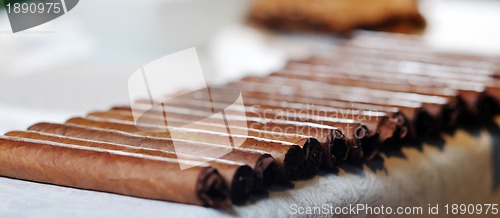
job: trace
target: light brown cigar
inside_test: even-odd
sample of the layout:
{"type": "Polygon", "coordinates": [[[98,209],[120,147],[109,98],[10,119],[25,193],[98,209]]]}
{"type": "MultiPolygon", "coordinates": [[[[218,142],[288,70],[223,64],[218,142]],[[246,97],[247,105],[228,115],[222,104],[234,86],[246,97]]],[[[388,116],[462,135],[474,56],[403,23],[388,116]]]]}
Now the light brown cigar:
{"type": "MultiPolygon", "coordinates": [[[[267,132],[266,135],[270,135],[273,140],[276,134],[280,135],[287,134],[296,134],[305,135],[317,139],[309,142],[319,142],[322,152],[317,152],[312,145],[304,144],[303,150],[306,156],[306,162],[310,162],[313,164],[306,164],[307,169],[317,166],[318,153],[323,153],[322,166],[328,168],[335,168],[336,164],[344,161],[347,157],[349,150],[349,145],[344,138],[343,133],[336,128],[310,123],[281,120],[275,120],[253,117],[246,117],[225,115],[225,119],[232,121],[242,122],[251,129],[263,130],[267,132]]],[[[172,108],[168,106],[162,109],[168,110],[168,121],[169,125],[175,125],[180,120],[185,123],[188,121],[192,122],[201,123],[205,122],[207,123],[218,122],[215,119],[207,118],[211,113],[206,113],[184,109],[183,110],[172,108]],[[196,121],[203,119],[203,122],[196,121]]],[[[142,115],[138,120],[148,123],[157,123],[164,118],[160,115],[164,112],[157,109],[151,108],[147,113],[142,115]]],[[[116,107],[109,112],[114,112],[114,118],[129,120],[133,120],[130,107],[116,107]],[[118,113],[123,115],[124,111],[128,117],[119,117],[118,113]]],[[[136,109],[140,109],[140,105],[136,105],[136,109]]],[[[364,128],[358,131],[365,131],[364,128]]],[[[279,140],[289,140],[287,138],[279,140]]],[[[90,115],[99,115],[94,113],[90,115]]],[[[316,171],[314,169],[310,172],[316,171]]],[[[201,126],[200,128],[206,128],[201,126]]],[[[225,131],[225,129],[220,130],[225,131]]]]}
{"type": "MultiPolygon", "coordinates": [[[[387,67],[382,65],[370,64],[362,68],[360,68],[364,65],[353,62],[352,65],[348,66],[344,62],[340,63],[318,59],[314,59],[309,61],[315,65],[325,65],[321,67],[321,71],[327,73],[340,73],[352,75],[362,76],[367,78],[380,79],[407,85],[418,84],[418,86],[429,87],[436,89],[445,89],[437,94],[439,94],[455,90],[458,97],[462,100],[463,104],[469,112],[477,117],[484,117],[484,113],[478,109],[478,106],[483,104],[481,96],[488,96],[488,94],[485,90],[486,85],[485,83],[463,78],[443,78],[432,75],[414,75],[402,74],[395,70],[398,67],[387,67]],[[372,73],[374,71],[378,72],[376,74],[372,73]]],[[[500,102],[500,99],[495,100],[500,102]]],[[[430,72],[435,72],[435,70],[430,72]]]]}
{"type": "Polygon", "coordinates": [[[448,72],[463,75],[473,75],[476,77],[487,77],[495,72],[495,64],[482,61],[471,61],[460,59],[453,59],[445,58],[434,55],[422,55],[417,52],[404,52],[369,48],[353,45],[339,44],[341,45],[326,46],[321,50],[317,50],[317,56],[326,57],[330,60],[334,61],[343,62],[356,61],[362,63],[368,63],[384,65],[391,65],[399,63],[403,63],[408,64],[408,61],[411,61],[411,65],[405,65],[408,67],[417,67],[423,71],[421,72],[430,71],[448,72]]]}
{"type": "MultiPolygon", "coordinates": [[[[211,110],[212,106],[216,110],[224,110],[226,114],[231,114],[232,110],[244,110],[249,117],[263,117],[281,119],[284,117],[297,116],[300,121],[304,121],[304,115],[308,115],[315,119],[324,117],[331,118],[352,119],[361,122],[366,121],[377,124],[377,126],[372,126],[371,129],[383,129],[377,127],[387,124],[383,121],[391,120],[390,125],[396,124],[401,132],[396,134],[405,137],[406,132],[410,131],[405,117],[400,112],[384,112],[372,111],[348,108],[338,108],[309,104],[288,102],[284,101],[269,99],[264,99],[244,98],[244,106],[236,107],[229,109],[225,108],[228,104],[206,101],[202,99],[197,100],[186,98],[173,98],[168,100],[167,104],[164,108],[168,109],[172,106],[196,110],[211,110]]],[[[387,140],[394,133],[391,131],[377,131],[378,138],[382,141],[387,140]]],[[[135,105],[142,103],[150,106],[150,101],[138,100],[135,105]]],[[[398,140],[386,144],[381,147],[388,145],[394,146],[398,140]]],[[[364,152],[368,154],[371,152],[364,152]]]]}
{"type": "Polygon", "coordinates": [[[45,133],[26,131],[14,131],[4,134],[7,136],[17,137],[21,138],[41,140],[46,141],[73,145],[119,151],[141,154],[174,159],[180,159],[207,163],[216,168],[219,173],[223,178],[229,190],[232,202],[239,203],[243,203],[248,197],[254,186],[253,181],[253,171],[248,165],[241,163],[210,158],[206,158],[187,155],[182,155],[178,156],[175,152],[170,152],[158,150],[143,148],[120,144],[116,144],[104,142],[93,141],[45,133]]]}
{"type": "Polygon", "coordinates": [[[274,159],[268,154],[252,150],[236,148],[230,148],[223,146],[213,144],[174,139],[156,138],[143,136],[139,136],[119,131],[86,127],[64,124],[39,123],[30,127],[29,130],[50,134],[58,135],[75,138],[102,142],[107,143],[119,144],[148,149],[153,149],[173,153],[199,157],[216,158],[223,160],[242,163],[248,165],[254,170],[255,178],[255,189],[260,192],[265,190],[275,179],[276,169],[274,159]],[[175,145],[181,147],[182,149],[175,149],[175,145]]]}
{"type": "Polygon", "coordinates": [[[360,31],[355,33],[353,38],[342,43],[342,45],[368,50],[385,51],[390,52],[395,56],[402,54],[404,58],[408,58],[412,59],[419,58],[426,58],[422,61],[433,63],[450,65],[464,67],[472,67],[478,69],[485,69],[498,70],[498,64],[500,64],[499,57],[495,56],[482,54],[482,55],[466,53],[461,53],[448,50],[439,49],[425,42],[422,37],[404,34],[391,34],[379,32],[360,31]],[[408,51],[415,51],[413,52],[406,52],[408,51]]]}
{"type": "MultiPolygon", "coordinates": [[[[206,102],[205,107],[194,107],[178,106],[173,102],[168,101],[168,104],[161,107],[154,105],[148,112],[161,117],[164,111],[169,117],[180,116],[188,120],[190,116],[195,120],[199,120],[200,118],[210,116],[212,109],[224,110],[226,116],[229,116],[229,119],[243,119],[242,115],[246,117],[246,119],[255,120],[259,118],[265,118],[263,120],[269,119],[272,122],[279,122],[291,125],[296,122],[317,124],[339,129],[344,134],[353,137],[355,128],[362,126],[359,121],[347,118],[335,118],[323,116],[306,114],[298,114],[294,113],[288,114],[270,110],[264,110],[261,114],[256,111],[246,111],[244,108],[238,107],[228,109],[223,107],[215,108],[216,102],[206,102]]],[[[379,120],[372,119],[362,123],[371,131],[374,132],[379,124],[379,120]]],[[[135,103],[136,110],[145,110],[150,108],[151,103],[144,100],[140,100],[135,103]]],[[[119,108],[121,107],[115,107],[115,109],[131,110],[129,107],[119,108]]],[[[276,132],[283,132],[279,127],[276,132]]],[[[385,117],[380,117],[380,119],[387,118],[385,117]]],[[[390,135],[386,137],[393,137],[390,135]]]]}
{"type": "MultiPolygon", "coordinates": [[[[307,94],[298,92],[297,95],[291,95],[285,91],[281,92],[275,89],[267,90],[263,88],[266,91],[260,90],[245,90],[240,93],[244,97],[245,102],[263,100],[268,99],[285,102],[300,103],[310,105],[318,105],[339,108],[365,110],[369,109],[373,111],[380,111],[390,113],[397,113],[394,120],[401,120],[404,122],[399,126],[408,126],[407,123],[411,123],[410,133],[411,139],[418,141],[425,139],[431,132],[432,128],[434,125],[432,118],[426,111],[414,105],[402,106],[397,107],[378,104],[369,103],[349,102],[348,99],[341,100],[335,99],[328,99],[328,96],[318,93],[307,94]]],[[[231,93],[235,91],[235,88],[221,87],[211,87],[210,89],[212,94],[210,99],[206,94],[205,91],[196,91],[182,97],[183,98],[215,102],[224,102],[229,100],[233,97],[224,94],[228,92],[231,93]]],[[[165,101],[166,105],[178,97],[165,101]]],[[[233,104],[232,100],[230,103],[233,104]]]]}
{"type": "Polygon", "coordinates": [[[0,141],[0,175],[14,178],[77,188],[108,192],[138,197],[214,207],[227,207],[230,203],[227,187],[216,169],[206,164],[130,153],[113,151],[97,148],[91,148],[44,141],[1,136],[0,141]],[[182,162],[184,164],[199,165],[181,171],[178,164],[182,162]]]}
{"type": "MultiPolygon", "coordinates": [[[[242,122],[236,122],[236,125],[229,125],[231,134],[242,135],[247,135],[256,137],[288,142],[299,145],[302,149],[305,155],[305,163],[306,173],[305,177],[316,175],[322,162],[322,144],[315,138],[306,135],[292,134],[281,131],[277,132],[255,129],[248,126],[244,119],[242,122]]],[[[204,116],[197,116],[196,114],[184,115],[177,115],[174,113],[168,113],[168,118],[163,117],[161,111],[157,111],[149,110],[137,120],[137,124],[148,124],[165,127],[164,126],[166,120],[170,126],[182,126],[189,123],[189,128],[211,131],[222,133],[228,133],[228,126],[221,124],[217,124],[217,120],[209,118],[204,118],[204,116]],[[196,121],[197,118],[204,121],[205,122],[196,121]]],[[[131,110],[129,107],[123,110],[114,109],[107,112],[93,112],[88,115],[89,118],[96,117],[112,122],[117,120],[128,121],[124,123],[132,125],[136,124],[132,115],[131,110]]],[[[332,129],[327,136],[332,144],[332,138],[334,133],[332,129]]],[[[287,126],[273,126],[281,129],[287,126]]],[[[337,139],[342,141],[342,138],[337,139]]]]}
{"type": "MultiPolygon", "coordinates": [[[[300,64],[289,64],[288,69],[280,72],[274,73],[273,76],[316,81],[337,85],[356,87],[361,87],[373,89],[409,93],[422,94],[420,95],[413,95],[420,97],[416,101],[422,102],[424,107],[431,108],[438,108],[436,117],[435,118],[440,126],[439,128],[446,131],[455,129],[458,123],[465,120],[459,120],[472,117],[472,110],[467,107],[463,99],[458,96],[458,91],[446,88],[421,86],[405,83],[398,83],[388,79],[378,79],[373,77],[357,76],[354,74],[343,73],[338,69],[334,69],[338,72],[332,73],[328,73],[321,70],[308,70],[308,68],[315,68],[316,65],[300,64]],[[427,100],[437,98],[442,99],[446,99],[446,104],[437,105],[431,101],[427,100]]],[[[404,95],[399,98],[407,98],[412,96],[405,97],[404,95]]]]}
{"type": "Polygon", "coordinates": [[[232,148],[239,144],[239,148],[251,149],[266,152],[270,154],[275,158],[277,165],[285,174],[286,179],[296,179],[305,174],[304,169],[304,154],[302,150],[298,145],[286,142],[258,138],[250,136],[232,135],[210,131],[191,129],[171,127],[164,129],[152,127],[146,131],[139,129],[135,125],[90,119],[78,118],[74,118],[67,121],[68,124],[116,130],[144,136],[149,136],[163,138],[171,138],[174,134],[176,139],[180,139],[217,144],[232,148]],[[236,142],[234,145],[232,142],[236,142]]]}
{"type": "MultiPolygon", "coordinates": [[[[406,118],[410,120],[418,137],[415,138],[423,139],[431,133],[432,128],[435,127],[435,122],[428,112],[422,108],[422,104],[417,102],[402,101],[387,99],[373,98],[361,95],[328,93],[317,91],[305,90],[294,87],[283,87],[277,88],[267,84],[263,85],[247,84],[237,87],[243,89],[242,94],[245,98],[268,98],[284,100],[293,102],[298,101],[302,103],[307,103],[325,105],[329,105],[340,102],[349,103],[354,106],[360,106],[358,105],[369,106],[364,109],[370,109],[375,110],[378,108],[393,107],[397,107],[406,118]]],[[[233,87],[240,86],[236,83],[230,83],[233,87]]]]}
{"type": "MultiPolygon", "coordinates": [[[[252,106],[234,107],[230,109],[224,109],[225,104],[200,100],[196,100],[184,98],[177,98],[168,100],[168,104],[163,109],[170,110],[174,108],[181,108],[199,111],[208,111],[213,107],[217,110],[224,110],[226,115],[239,114],[245,112],[247,117],[260,117],[277,120],[287,120],[301,122],[307,122],[336,127],[349,138],[357,138],[365,145],[367,140],[371,142],[375,140],[379,144],[381,148],[397,145],[406,138],[410,127],[405,120],[404,116],[398,112],[392,113],[390,117],[384,112],[335,108],[298,103],[291,103],[283,101],[278,101],[270,99],[259,99],[245,98],[245,105],[249,105],[253,104],[252,106]],[[362,137],[355,135],[355,130],[361,128],[366,128],[368,132],[366,136],[362,137]]],[[[365,157],[369,159],[374,155],[379,148],[375,147],[368,152],[367,146],[362,146],[365,150],[365,157]]],[[[138,100],[136,105],[144,101],[138,100]]],[[[150,105],[149,101],[143,104],[150,105]]],[[[190,111],[189,114],[194,114],[190,111]]]]}
{"type": "MultiPolygon", "coordinates": [[[[283,132],[285,128],[297,129],[297,125],[301,125],[305,123],[310,123],[325,126],[333,127],[341,130],[349,139],[348,145],[351,145],[350,151],[354,152],[350,157],[358,159],[364,158],[369,159],[373,158],[379,149],[381,142],[380,136],[385,137],[384,140],[393,136],[395,127],[388,122],[382,122],[386,125],[380,127],[380,132],[377,128],[379,123],[373,123],[369,126],[360,123],[349,119],[330,119],[326,117],[311,116],[307,117],[299,116],[291,116],[266,114],[258,115],[254,118],[255,114],[246,112],[247,117],[237,116],[229,116],[233,114],[241,115],[242,111],[234,111],[225,108],[226,120],[239,120],[246,121],[248,126],[252,128],[283,132]],[[276,122],[286,122],[290,124],[294,121],[296,124],[292,126],[277,126],[276,122]],[[255,122],[259,117],[269,118],[265,121],[255,122]],[[275,125],[270,126],[271,123],[275,125]]],[[[212,107],[203,108],[199,111],[173,106],[169,104],[162,107],[153,106],[147,113],[155,113],[156,117],[160,117],[164,111],[170,117],[199,120],[203,119],[208,123],[207,117],[211,115],[212,107]]],[[[312,126],[313,130],[308,127],[308,133],[300,133],[310,135],[312,130],[317,132],[311,135],[317,138],[324,138],[324,131],[318,136],[317,126],[312,126]]],[[[144,105],[150,108],[152,102],[145,102],[139,101],[134,105],[137,111],[144,105]]],[[[323,153],[328,154],[333,150],[329,147],[331,143],[323,143],[323,153]]],[[[345,153],[336,153],[342,157],[337,159],[340,161],[344,161],[345,153]]],[[[326,157],[324,166],[329,167],[330,158],[326,157]]],[[[328,132],[328,142],[331,142],[330,132],[328,132]]],[[[212,96],[218,96],[213,91],[212,96]]],[[[340,151],[348,151],[345,149],[340,149],[340,151]]],[[[216,120],[211,120],[210,122],[216,122],[216,120]]],[[[332,149],[339,150],[337,147],[332,149]]],[[[129,108],[123,108],[129,110],[129,108]]]]}
{"type": "Polygon", "coordinates": [[[339,96],[346,95],[355,97],[358,96],[365,96],[374,99],[387,99],[389,104],[396,106],[405,105],[400,103],[410,104],[413,102],[421,104],[421,107],[434,117],[435,120],[439,120],[443,116],[452,113],[451,117],[457,117],[454,102],[452,107],[448,99],[436,96],[422,95],[411,93],[396,92],[359,87],[355,87],[329,84],[327,83],[308,80],[301,80],[284,77],[272,76],[267,78],[259,77],[247,77],[243,79],[244,83],[234,82],[236,83],[230,83],[238,87],[243,86],[265,85],[274,84],[277,88],[282,86],[289,87],[296,87],[300,89],[307,90],[313,89],[318,92],[331,93],[330,96],[335,96],[336,93],[339,96]]]}

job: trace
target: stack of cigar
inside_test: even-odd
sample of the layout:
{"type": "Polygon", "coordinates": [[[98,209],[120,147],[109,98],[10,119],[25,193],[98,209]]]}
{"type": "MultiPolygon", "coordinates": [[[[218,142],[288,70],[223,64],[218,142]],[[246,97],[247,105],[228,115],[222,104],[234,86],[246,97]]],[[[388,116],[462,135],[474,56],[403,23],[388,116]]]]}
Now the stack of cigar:
{"type": "Polygon", "coordinates": [[[268,187],[299,179],[312,178],[320,170],[333,171],[344,162],[358,162],[368,161],[387,149],[397,148],[405,144],[420,143],[430,138],[456,129],[460,124],[467,125],[489,121],[499,112],[500,84],[497,79],[500,74],[500,59],[467,54],[445,53],[428,46],[417,37],[384,33],[358,32],[351,38],[334,42],[315,51],[313,56],[306,60],[290,61],[285,68],[266,77],[250,76],[222,86],[215,86],[181,95],[164,102],[155,102],[147,99],[137,100],[133,106],[118,106],[106,111],[93,112],[84,117],[71,118],[65,124],[39,123],[32,126],[26,131],[13,131],[0,138],[0,175],[14,178],[153,199],[213,207],[224,207],[234,203],[243,203],[249,195],[266,192],[268,187]],[[216,113],[223,113],[225,124],[210,116],[216,113]],[[144,110],[139,120],[133,113],[142,106],[144,110]],[[234,91],[243,98],[243,103],[236,103],[234,91]]]}

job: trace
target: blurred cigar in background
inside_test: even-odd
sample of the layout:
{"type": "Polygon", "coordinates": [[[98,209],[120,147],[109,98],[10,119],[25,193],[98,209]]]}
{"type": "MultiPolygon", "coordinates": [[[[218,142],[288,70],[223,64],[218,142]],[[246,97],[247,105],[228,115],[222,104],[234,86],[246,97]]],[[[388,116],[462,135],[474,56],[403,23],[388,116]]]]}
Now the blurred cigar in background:
{"type": "Polygon", "coordinates": [[[322,0],[316,1],[294,0],[254,0],[250,13],[250,21],[273,29],[288,30],[331,32],[347,32],[357,28],[397,32],[412,33],[419,31],[425,27],[425,21],[418,11],[417,0],[322,0]]]}

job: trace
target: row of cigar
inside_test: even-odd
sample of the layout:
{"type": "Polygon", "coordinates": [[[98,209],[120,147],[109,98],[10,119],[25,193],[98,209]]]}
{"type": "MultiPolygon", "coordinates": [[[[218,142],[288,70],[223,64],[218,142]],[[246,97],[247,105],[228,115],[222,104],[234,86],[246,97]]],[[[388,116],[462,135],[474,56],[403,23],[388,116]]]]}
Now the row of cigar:
{"type": "Polygon", "coordinates": [[[472,125],[490,121],[499,112],[500,86],[497,77],[500,73],[500,58],[444,52],[427,46],[419,37],[384,33],[356,32],[351,38],[339,40],[314,49],[312,57],[306,60],[291,61],[281,70],[264,77],[249,76],[235,82],[182,94],[163,102],[155,102],[148,99],[137,100],[132,106],[119,106],[106,111],[95,111],[86,116],[69,119],[65,124],[39,123],[32,126],[26,131],[13,131],[0,138],[0,175],[7,177],[146,198],[213,207],[226,207],[232,203],[244,203],[249,195],[265,193],[270,186],[293,180],[312,178],[321,170],[332,171],[343,163],[368,161],[383,151],[409,144],[419,143],[445,132],[453,131],[460,125],[472,125]],[[135,116],[136,110],[142,110],[140,117],[135,116]],[[213,114],[222,115],[223,122],[213,114]]]}

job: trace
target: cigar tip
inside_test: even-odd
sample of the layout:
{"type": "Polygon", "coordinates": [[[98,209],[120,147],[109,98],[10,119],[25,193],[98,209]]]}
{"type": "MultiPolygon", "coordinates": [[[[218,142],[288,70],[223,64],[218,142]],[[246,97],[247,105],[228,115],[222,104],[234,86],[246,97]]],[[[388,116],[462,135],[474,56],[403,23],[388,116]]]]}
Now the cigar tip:
{"type": "Polygon", "coordinates": [[[251,168],[247,165],[241,165],[237,170],[234,175],[232,180],[232,184],[230,184],[231,199],[233,203],[237,204],[241,204],[245,202],[248,198],[254,187],[254,176],[252,168],[251,168]]]}
{"type": "Polygon", "coordinates": [[[329,162],[327,167],[333,169],[337,165],[346,160],[348,156],[349,151],[349,147],[344,135],[338,130],[337,130],[335,135],[330,146],[330,153],[329,151],[332,160],[330,164],[329,162]]]}
{"type": "Polygon", "coordinates": [[[221,208],[229,206],[232,203],[229,197],[229,193],[228,188],[223,179],[215,168],[210,167],[206,167],[201,173],[198,183],[197,191],[199,199],[201,200],[203,206],[210,207],[216,207],[221,208]]]}
{"type": "Polygon", "coordinates": [[[278,167],[274,159],[271,155],[267,154],[263,154],[259,159],[256,164],[254,168],[254,173],[255,177],[254,182],[254,190],[259,193],[264,192],[277,180],[276,176],[278,173],[278,167]]]}
{"type": "Polygon", "coordinates": [[[305,157],[304,153],[301,148],[297,145],[292,145],[288,151],[286,152],[284,160],[284,165],[285,175],[286,179],[293,180],[299,179],[303,174],[304,176],[304,167],[305,157]]]}
{"type": "Polygon", "coordinates": [[[301,177],[305,178],[309,178],[315,176],[319,170],[320,166],[321,165],[323,156],[321,146],[319,142],[316,138],[315,138],[310,137],[304,145],[302,149],[304,153],[304,160],[305,162],[304,167],[303,174],[301,177]]]}
{"type": "Polygon", "coordinates": [[[42,123],[38,123],[31,125],[32,126],[28,127],[28,130],[38,130],[42,128],[42,127],[50,124],[51,123],[40,122],[42,123]]]}

